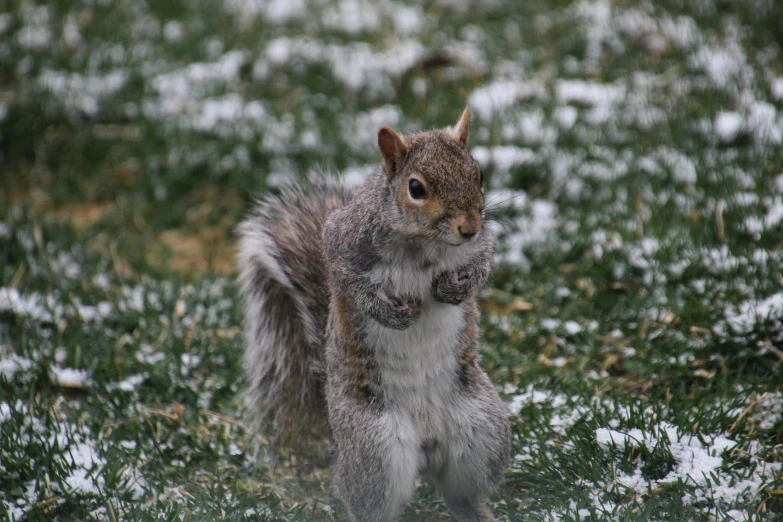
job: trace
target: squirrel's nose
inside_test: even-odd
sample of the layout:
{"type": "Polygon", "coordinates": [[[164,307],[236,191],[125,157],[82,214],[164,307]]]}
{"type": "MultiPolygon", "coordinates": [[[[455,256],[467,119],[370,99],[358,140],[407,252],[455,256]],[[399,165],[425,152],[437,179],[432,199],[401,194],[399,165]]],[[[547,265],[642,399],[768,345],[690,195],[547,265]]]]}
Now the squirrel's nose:
{"type": "Polygon", "coordinates": [[[477,213],[470,214],[466,213],[454,219],[451,225],[451,230],[454,237],[462,241],[467,241],[477,235],[481,228],[481,216],[477,213]]]}
{"type": "Polygon", "coordinates": [[[466,239],[469,239],[476,235],[477,231],[475,230],[467,229],[463,229],[463,227],[462,226],[458,226],[458,230],[461,236],[466,239]]]}

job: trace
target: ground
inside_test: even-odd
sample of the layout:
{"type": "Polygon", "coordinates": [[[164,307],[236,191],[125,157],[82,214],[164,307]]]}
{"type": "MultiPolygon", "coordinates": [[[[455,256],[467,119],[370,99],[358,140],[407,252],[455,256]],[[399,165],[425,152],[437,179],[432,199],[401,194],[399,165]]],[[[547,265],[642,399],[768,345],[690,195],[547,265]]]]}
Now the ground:
{"type": "MultiPolygon", "coordinates": [[[[467,103],[473,111],[471,150],[484,168],[499,247],[495,277],[482,295],[485,366],[507,402],[513,425],[514,456],[503,487],[492,499],[495,513],[510,520],[783,520],[783,111],[783,4],[769,0],[577,0],[408,1],[327,0],[97,0],[36,2],[0,1],[0,518],[6,520],[346,520],[330,490],[328,445],[321,440],[303,457],[284,453],[271,470],[265,441],[249,431],[242,407],[242,314],[234,281],[235,226],[258,195],[320,169],[338,173],[351,185],[360,182],[379,160],[374,136],[382,123],[404,131],[451,125],[467,103]]],[[[438,495],[424,482],[404,516],[405,521],[450,519],[438,495]]]]}

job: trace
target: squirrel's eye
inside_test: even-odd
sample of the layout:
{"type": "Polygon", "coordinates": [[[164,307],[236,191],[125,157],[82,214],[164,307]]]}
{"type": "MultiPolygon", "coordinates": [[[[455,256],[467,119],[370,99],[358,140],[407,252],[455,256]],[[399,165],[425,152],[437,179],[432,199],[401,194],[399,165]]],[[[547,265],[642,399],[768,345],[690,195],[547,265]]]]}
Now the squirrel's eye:
{"type": "Polygon", "coordinates": [[[480,170],[480,186],[483,187],[484,183],[484,177],[483,170],[480,170]]]}
{"type": "Polygon", "coordinates": [[[409,193],[412,198],[417,200],[425,198],[426,194],[425,188],[419,180],[415,179],[410,179],[408,185],[409,193]]]}

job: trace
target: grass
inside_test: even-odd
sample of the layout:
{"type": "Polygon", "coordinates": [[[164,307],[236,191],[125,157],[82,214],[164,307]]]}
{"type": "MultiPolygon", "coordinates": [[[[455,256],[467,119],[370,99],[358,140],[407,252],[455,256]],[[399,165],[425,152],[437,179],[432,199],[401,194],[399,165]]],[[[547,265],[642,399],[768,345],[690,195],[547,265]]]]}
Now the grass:
{"type": "MultiPolygon", "coordinates": [[[[241,311],[233,281],[234,228],[258,194],[320,168],[357,180],[376,162],[375,133],[381,123],[406,131],[452,124],[467,101],[474,113],[471,144],[487,175],[498,214],[501,252],[491,286],[483,295],[484,364],[508,401],[514,432],[514,458],[492,505],[509,520],[783,520],[783,372],[783,65],[783,7],[774,2],[546,0],[488,2],[479,8],[458,2],[149,1],[0,2],[0,520],[345,520],[343,509],[331,494],[328,443],[316,440],[303,457],[285,454],[270,468],[265,441],[249,431],[241,403],[242,373],[241,311]]],[[[403,520],[449,520],[438,494],[424,482],[403,520]]]]}

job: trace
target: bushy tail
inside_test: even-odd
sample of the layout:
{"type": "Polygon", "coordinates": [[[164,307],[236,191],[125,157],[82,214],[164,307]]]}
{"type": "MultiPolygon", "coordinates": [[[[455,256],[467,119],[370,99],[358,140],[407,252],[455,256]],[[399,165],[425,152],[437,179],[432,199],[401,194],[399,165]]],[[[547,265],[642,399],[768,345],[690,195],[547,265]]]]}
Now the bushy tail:
{"type": "Polygon", "coordinates": [[[248,386],[246,405],[254,417],[258,428],[275,442],[291,430],[306,431],[323,428],[326,419],[324,346],[329,299],[325,261],[321,245],[322,227],[329,213],[350,200],[350,191],[334,182],[321,181],[307,185],[286,189],[280,195],[267,197],[258,203],[252,215],[238,227],[240,238],[238,257],[239,279],[245,306],[245,369],[248,386]]]}

